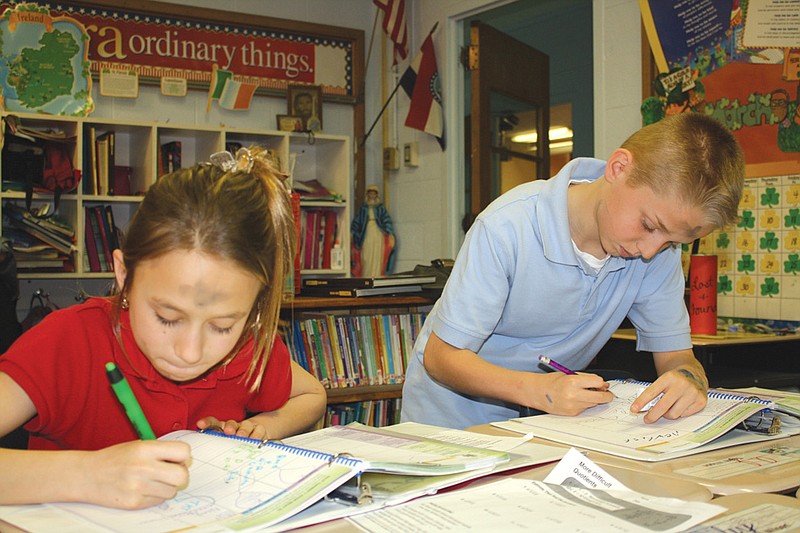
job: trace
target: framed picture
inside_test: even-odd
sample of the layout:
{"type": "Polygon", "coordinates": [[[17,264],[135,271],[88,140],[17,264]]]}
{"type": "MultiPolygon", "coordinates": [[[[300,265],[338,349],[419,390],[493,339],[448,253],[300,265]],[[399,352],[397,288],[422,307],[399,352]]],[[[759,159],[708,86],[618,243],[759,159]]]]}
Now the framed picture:
{"type": "Polygon", "coordinates": [[[291,115],[277,115],[277,127],[279,131],[304,131],[304,126],[302,117],[291,115]]]}
{"type": "Polygon", "coordinates": [[[302,118],[303,131],[309,131],[318,132],[322,130],[322,94],[321,87],[317,85],[288,85],[287,94],[288,115],[302,118]]]}

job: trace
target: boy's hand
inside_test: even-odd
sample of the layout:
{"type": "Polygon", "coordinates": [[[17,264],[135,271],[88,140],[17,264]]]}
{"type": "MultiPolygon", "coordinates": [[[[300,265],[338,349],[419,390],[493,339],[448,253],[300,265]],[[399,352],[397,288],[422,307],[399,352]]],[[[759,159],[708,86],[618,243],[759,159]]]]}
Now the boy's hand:
{"type": "Polygon", "coordinates": [[[684,369],[675,369],[662,374],[658,379],[645,389],[631,405],[630,411],[635,414],[640,412],[649,402],[663,393],[661,397],[648,411],[644,418],[644,423],[652,423],[663,417],[669,419],[675,419],[692,415],[702,410],[705,406],[708,399],[706,386],[691,371],[684,369]]]}
{"type": "Polygon", "coordinates": [[[191,458],[191,448],[186,442],[170,441],[130,441],[92,452],[85,452],[85,466],[83,470],[87,475],[78,487],[80,493],[79,500],[121,509],[140,509],[160,504],[174,497],[179,489],[187,487],[189,478],[188,468],[191,458]]]}
{"type": "Polygon", "coordinates": [[[607,390],[609,385],[601,377],[594,374],[581,373],[569,375],[558,372],[551,373],[538,375],[547,380],[545,385],[543,398],[535,407],[552,414],[571,416],[579,414],[588,408],[601,404],[610,402],[615,396],[607,390]]]}
{"type": "Polygon", "coordinates": [[[240,422],[234,420],[230,420],[223,422],[213,417],[209,416],[201,419],[197,422],[198,429],[206,429],[218,431],[229,435],[233,435],[251,438],[259,440],[264,440],[268,438],[266,427],[251,420],[247,419],[240,422]]]}

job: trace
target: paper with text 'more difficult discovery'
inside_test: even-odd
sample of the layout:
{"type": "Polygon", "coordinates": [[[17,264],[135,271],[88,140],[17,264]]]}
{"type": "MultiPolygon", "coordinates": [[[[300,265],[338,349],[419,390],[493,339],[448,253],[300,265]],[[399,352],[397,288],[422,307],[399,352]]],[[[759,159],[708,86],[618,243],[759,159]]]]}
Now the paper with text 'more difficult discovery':
{"type": "Polygon", "coordinates": [[[613,531],[617,533],[673,533],[686,530],[724,512],[724,507],[708,503],[656,497],[631,491],[593,462],[572,448],[543,482],[511,477],[409,502],[347,519],[369,533],[393,533],[397,531],[502,531],[595,533],[599,531],[613,531]]]}

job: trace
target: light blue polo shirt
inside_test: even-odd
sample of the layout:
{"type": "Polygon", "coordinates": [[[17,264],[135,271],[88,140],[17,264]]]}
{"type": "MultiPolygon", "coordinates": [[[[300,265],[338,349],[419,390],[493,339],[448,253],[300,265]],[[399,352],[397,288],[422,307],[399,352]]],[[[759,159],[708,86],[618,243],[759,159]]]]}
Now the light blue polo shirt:
{"type": "Polygon", "coordinates": [[[596,180],[604,173],[605,161],[580,157],[570,162],[554,178],[524,183],[496,199],[480,214],[467,234],[441,298],[435,304],[420,332],[410,359],[403,391],[401,420],[460,428],[518,416],[518,407],[495,400],[464,395],[433,380],[423,368],[423,352],[431,331],[453,346],[469,349],[492,364],[521,371],[544,372],[538,365],[538,354],[544,354],[573,369],[584,369],[628,315],[638,332],[637,350],[661,352],[691,348],[689,321],[683,298],[684,281],[680,260],[680,248],[670,247],[649,260],[611,257],[597,273],[586,273],[576,254],[570,235],[567,208],[567,190],[571,180],[596,180]]]}

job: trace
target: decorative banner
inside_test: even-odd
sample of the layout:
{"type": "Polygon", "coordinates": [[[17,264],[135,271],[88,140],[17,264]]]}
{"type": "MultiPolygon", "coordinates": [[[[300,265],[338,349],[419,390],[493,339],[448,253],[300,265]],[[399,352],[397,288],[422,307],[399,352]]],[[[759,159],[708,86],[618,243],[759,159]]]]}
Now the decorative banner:
{"type": "Polygon", "coordinates": [[[691,334],[716,335],[717,327],[717,255],[692,255],[690,260],[689,275],[690,290],[689,295],[689,311],[691,334]]]}
{"type": "MultiPolygon", "coordinates": [[[[237,81],[254,84],[271,92],[283,92],[290,83],[320,84],[323,94],[354,98],[353,59],[355,39],[289,31],[280,27],[280,19],[241,15],[241,23],[226,22],[219,18],[204,20],[199,18],[205,14],[224,13],[206,9],[187,11],[191,16],[180,17],[173,14],[179,7],[142,1],[133,6],[96,6],[91,2],[31,3],[25,5],[50,7],[51,17],[69,17],[85,27],[89,40],[78,44],[87,47],[92,73],[98,73],[102,69],[133,70],[144,80],[158,81],[163,76],[180,77],[207,87],[211,79],[212,66],[237,73],[237,81]],[[256,25],[265,19],[276,25],[268,28],[256,25]],[[153,12],[156,7],[171,11],[159,14],[153,12]]],[[[13,5],[9,2],[0,2],[0,12],[13,5]]],[[[225,11],[226,20],[231,20],[230,12],[225,11]]],[[[323,26],[308,24],[312,28],[323,26]]],[[[290,21],[295,28],[298,22],[290,21]]]]}

